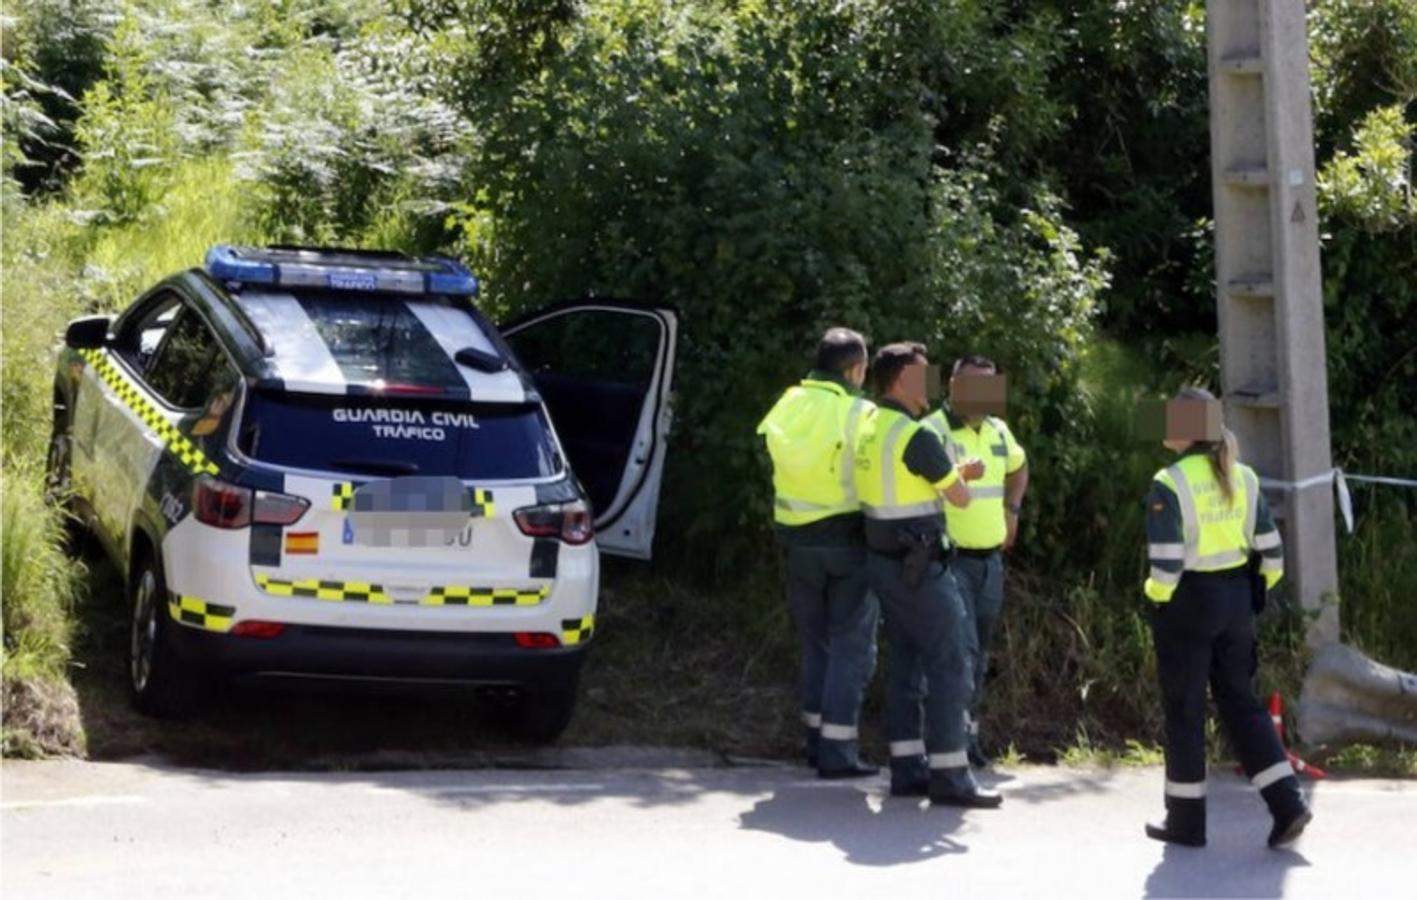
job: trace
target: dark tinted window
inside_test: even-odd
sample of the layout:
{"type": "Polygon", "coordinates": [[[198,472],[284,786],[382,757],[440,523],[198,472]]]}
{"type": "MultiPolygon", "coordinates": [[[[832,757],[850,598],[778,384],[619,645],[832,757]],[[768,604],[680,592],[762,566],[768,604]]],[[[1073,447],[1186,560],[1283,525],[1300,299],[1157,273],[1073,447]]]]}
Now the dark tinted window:
{"type": "Polygon", "coordinates": [[[466,479],[526,479],[556,475],[563,469],[540,406],[524,404],[478,404],[435,402],[394,403],[385,398],[309,395],[256,391],[249,398],[239,440],[243,451],[257,460],[289,467],[379,476],[406,474],[449,475],[466,479]]]}
{"type": "Polygon", "coordinates": [[[655,317],[632,312],[593,309],[572,311],[535,323],[506,337],[523,364],[533,373],[551,373],[571,377],[588,377],[603,381],[647,387],[653,376],[660,343],[661,324],[655,317]]]}
{"type": "Polygon", "coordinates": [[[463,387],[464,382],[454,362],[425,325],[401,299],[307,293],[297,298],[348,382],[363,385],[381,380],[386,383],[426,386],[463,387]]]}
{"type": "Polygon", "coordinates": [[[214,393],[231,385],[236,375],[212,334],[200,317],[190,310],[184,310],[167,332],[146,372],[146,379],[153,390],[174,406],[188,409],[202,407],[214,393]]]}

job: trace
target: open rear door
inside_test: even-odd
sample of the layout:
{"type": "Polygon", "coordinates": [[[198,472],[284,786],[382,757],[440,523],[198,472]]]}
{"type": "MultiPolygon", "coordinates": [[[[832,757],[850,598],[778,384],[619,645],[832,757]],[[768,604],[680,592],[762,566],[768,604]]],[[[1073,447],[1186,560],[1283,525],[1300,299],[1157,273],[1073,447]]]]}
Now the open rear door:
{"type": "Polygon", "coordinates": [[[677,315],[670,309],[620,301],[586,300],[560,304],[519,319],[501,329],[508,343],[535,379],[572,468],[587,491],[595,513],[598,545],[606,553],[642,559],[650,558],[668,434],[672,418],[671,387],[677,340],[677,315]]]}

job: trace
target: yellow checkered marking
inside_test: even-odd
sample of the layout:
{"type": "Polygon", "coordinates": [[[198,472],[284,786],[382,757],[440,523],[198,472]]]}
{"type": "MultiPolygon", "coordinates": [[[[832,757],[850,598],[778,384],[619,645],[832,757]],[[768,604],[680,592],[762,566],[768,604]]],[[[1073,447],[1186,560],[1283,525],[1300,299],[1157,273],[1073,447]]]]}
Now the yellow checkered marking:
{"type": "Polygon", "coordinates": [[[562,638],[563,644],[568,646],[583,643],[592,637],[594,629],[594,615],[590,614],[579,618],[562,620],[562,638]]]}
{"type": "Polygon", "coordinates": [[[477,607],[508,606],[537,606],[549,596],[550,585],[545,585],[534,589],[450,586],[436,586],[420,601],[424,605],[437,605],[446,606],[459,605],[477,607]]]}
{"type": "Polygon", "coordinates": [[[263,574],[257,574],[256,580],[259,587],[267,593],[280,596],[309,598],[339,602],[362,602],[374,604],[392,604],[392,599],[379,584],[310,579],[289,580],[273,578],[263,574]]]}
{"type": "Polygon", "coordinates": [[[472,518],[494,518],[496,509],[493,491],[477,488],[472,490],[473,496],[472,518]]]}
{"type": "Polygon", "coordinates": [[[231,628],[236,608],[208,603],[195,597],[174,594],[169,601],[169,612],[174,620],[210,631],[225,632],[231,628]]]}
{"type": "Polygon", "coordinates": [[[112,389],[120,402],[136,414],[145,425],[156,433],[168,450],[176,456],[186,468],[195,474],[219,474],[219,468],[177,428],[130,382],[126,379],[101,351],[88,349],[77,351],[94,369],[99,378],[112,389]]]}
{"type": "Polygon", "coordinates": [[[353,495],[357,485],[352,482],[339,482],[332,485],[332,509],[339,511],[348,510],[352,505],[353,495]]]}

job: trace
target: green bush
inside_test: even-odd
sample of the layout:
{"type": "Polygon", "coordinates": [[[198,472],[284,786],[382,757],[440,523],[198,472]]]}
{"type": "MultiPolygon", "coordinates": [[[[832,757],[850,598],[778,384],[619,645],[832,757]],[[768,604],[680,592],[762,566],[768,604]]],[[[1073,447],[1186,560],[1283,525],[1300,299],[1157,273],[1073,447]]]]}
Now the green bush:
{"type": "MultiPolygon", "coordinates": [[[[726,10],[717,4],[652,3],[590,5],[578,13],[537,20],[536,54],[526,55],[526,42],[504,42],[502,32],[445,47],[444,67],[467,119],[478,125],[465,174],[475,193],[463,213],[467,251],[487,278],[486,304],[499,313],[580,294],[635,297],[674,304],[684,316],[675,441],[664,506],[682,543],[665,550],[732,570],[759,553],[768,513],[761,453],[753,427],[776,393],[803,373],[819,332],[835,322],[858,327],[877,341],[923,339],[941,360],[970,349],[992,353],[1014,372],[1019,410],[1038,424],[1072,424],[1078,351],[1091,334],[1090,318],[1106,274],[1064,224],[1060,202],[1038,184],[1019,183],[1004,166],[1012,146],[979,127],[979,143],[940,147],[934,144],[950,101],[949,60],[973,59],[990,79],[1013,69],[1011,48],[984,4],[864,3],[831,8],[774,4],[726,10]],[[694,549],[711,539],[715,555],[694,549]]],[[[1026,99],[1001,88],[1001,96],[1021,106],[1026,99]]]]}

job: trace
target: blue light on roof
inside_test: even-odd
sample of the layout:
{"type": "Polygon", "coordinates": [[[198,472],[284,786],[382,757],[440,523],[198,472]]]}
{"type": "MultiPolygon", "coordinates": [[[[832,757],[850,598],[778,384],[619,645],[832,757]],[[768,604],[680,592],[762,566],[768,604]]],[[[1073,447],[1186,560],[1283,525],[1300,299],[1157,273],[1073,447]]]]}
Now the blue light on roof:
{"type": "Polygon", "coordinates": [[[450,271],[430,273],[427,280],[429,292],[458,295],[477,296],[479,284],[475,276],[457,261],[439,257],[439,262],[443,262],[450,271]]]}
{"type": "Polygon", "coordinates": [[[230,283],[318,288],[339,291],[476,296],[479,287],[477,279],[458,261],[440,257],[410,258],[395,254],[359,254],[355,251],[327,251],[297,248],[253,248],[218,245],[211,248],[205,259],[205,269],[215,279],[230,283]]]}
{"type": "Polygon", "coordinates": [[[273,263],[243,258],[237,249],[228,245],[216,245],[209,250],[205,258],[205,269],[213,278],[221,281],[273,285],[278,283],[278,269],[273,263]]]}

